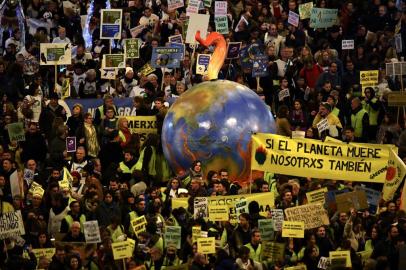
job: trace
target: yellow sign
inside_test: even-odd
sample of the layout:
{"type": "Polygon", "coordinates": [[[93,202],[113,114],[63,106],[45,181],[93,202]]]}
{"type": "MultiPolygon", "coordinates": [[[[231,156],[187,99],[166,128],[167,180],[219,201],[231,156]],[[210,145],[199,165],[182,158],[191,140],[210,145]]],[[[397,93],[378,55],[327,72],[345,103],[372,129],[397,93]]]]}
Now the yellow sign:
{"type": "Polygon", "coordinates": [[[209,220],[212,221],[228,221],[229,219],[229,209],[227,205],[209,205],[208,208],[209,220]]]}
{"type": "Polygon", "coordinates": [[[305,177],[313,177],[318,175],[322,175],[326,179],[354,181],[361,181],[377,183],[383,183],[385,180],[385,173],[387,165],[389,159],[390,145],[364,144],[360,143],[340,144],[300,138],[292,139],[278,135],[260,133],[252,136],[252,157],[251,166],[252,170],[266,171],[275,173],[305,177]]]}
{"type": "Polygon", "coordinates": [[[350,255],[350,251],[348,250],[344,251],[330,251],[329,255],[330,259],[331,266],[335,266],[352,267],[352,265],[350,255]]]}
{"type": "Polygon", "coordinates": [[[281,243],[274,242],[270,242],[264,241],[262,244],[261,256],[263,259],[267,259],[271,261],[276,261],[283,260],[284,258],[284,256],[285,244],[281,243]]]}
{"type": "Polygon", "coordinates": [[[296,266],[295,266],[284,268],[284,270],[307,270],[307,266],[305,265],[298,265],[296,266]]]}
{"type": "Polygon", "coordinates": [[[227,205],[229,209],[229,220],[232,222],[236,222],[238,217],[237,216],[235,206],[238,202],[246,200],[248,204],[253,201],[258,202],[261,215],[267,216],[268,212],[274,207],[274,192],[265,192],[267,193],[246,194],[227,196],[220,196],[208,197],[208,205],[227,205]]]}
{"type": "Polygon", "coordinates": [[[199,253],[206,254],[214,254],[215,252],[215,237],[209,237],[207,238],[198,238],[197,241],[197,249],[199,253]]]}
{"type": "Polygon", "coordinates": [[[314,191],[308,192],[306,194],[307,199],[308,203],[320,203],[324,204],[325,200],[325,196],[324,194],[329,190],[325,187],[314,191]]]}
{"type": "Polygon", "coordinates": [[[45,192],[41,185],[34,181],[35,182],[32,182],[31,186],[28,192],[32,194],[32,196],[37,195],[41,197],[43,197],[44,192],[45,192]]]}
{"type": "Polygon", "coordinates": [[[146,226],[147,222],[145,217],[143,214],[143,216],[136,218],[130,221],[135,234],[138,237],[139,234],[146,231],[146,226]]]}
{"type": "Polygon", "coordinates": [[[55,253],[55,248],[43,248],[41,249],[32,249],[32,251],[37,259],[38,262],[41,257],[46,257],[47,259],[52,260],[52,258],[55,253]]]}
{"type": "Polygon", "coordinates": [[[112,248],[114,260],[118,260],[127,258],[131,257],[133,252],[131,243],[127,241],[122,241],[124,242],[120,242],[112,243],[112,248]]]}
{"type": "Polygon", "coordinates": [[[201,236],[201,227],[199,226],[193,226],[192,229],[192,241],[193,243],[197,242],[197,241],[201,236]]]}
{"type": "Polygon", "coordinates": [[[65,180],[58,181],[59,186],[61,190],[68,189],[69,189],[69,184],[68,180],[64,179],[65,180]]]}
{"type": "Polygon", "coordinates": [[[125,117],[128,121],[128,128],[130,129],[131,133],[138,133],[141,141],[145,141],[145,138],[146,140],[148,134],[157,134],[157,123],[156,116],[125,116],[125,117]]]}
{"type": "Polygon", "coordinates": [[[367,71],[360,71],[360,83],[361,85],[368,84],[372,84],[370,83],[377,84],[379,80],[379,71],[377,70],[371,70],[367,71]]]}
{"type": "Polygon", "coordinates": [[[188,209],[188,198],[172,198],[171,203],[172,209],[174,209],[182,207],[186,210],[188,209]]]}
{"type": "Polygon", "coordinates": [[[304,222],[302,221],[283,221],[282,228],[282,237],[302,238],[304,238],[304,222]]]}
{"type": "Polygon", "coordinates": [[[285,209],[286,220],[291,221],[303,221],[304,223],[305,229],[310,229],[319,227],[323,225],[329,225],[329,219],[326,211],[321,203],[316,203],[312,204],[308,204],[304,205],[285,209]]]}

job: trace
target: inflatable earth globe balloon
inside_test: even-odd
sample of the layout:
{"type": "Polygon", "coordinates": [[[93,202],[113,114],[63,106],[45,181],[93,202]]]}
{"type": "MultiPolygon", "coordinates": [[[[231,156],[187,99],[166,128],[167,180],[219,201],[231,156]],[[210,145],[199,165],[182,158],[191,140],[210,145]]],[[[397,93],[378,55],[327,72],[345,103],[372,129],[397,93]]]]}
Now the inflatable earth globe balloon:
{"type": "MultiPolygon", "coordinates": [[[[265,103],[253,90],[235,82],[224,80],[211,80],[196,85],[181,95],[171,107],[164,120],[162,131],[162,145],[165,156],[171,166],[177,174],[185,173],[191,166],[193,161],[198,160],[202,162],[202,169],[205,176],[211,170],[218,171],[223,168],[227,169],[231,180],[236,180],[245,185],[250,176],[250,165],[251,153],[250,144],[252,132],[271,133],[275,132],[275,123],[269,107],[265,103]]],[[[221,59],[217,60],[215,74],[210,74],[213,58],[216,59],[217,46],[209,65],[209,79],[215,79],[222,64],[221,59]]],[[[225,42],[222,36],[217,33],[211,33],[206,40],[216,34],[215,38],[220,38],[221,47],[225,47],[225,42]]],[[[200,34],[196,38],[199,42],[200,34]]],[[[223,61],[226,56],[222,55],[223,61]]]]}

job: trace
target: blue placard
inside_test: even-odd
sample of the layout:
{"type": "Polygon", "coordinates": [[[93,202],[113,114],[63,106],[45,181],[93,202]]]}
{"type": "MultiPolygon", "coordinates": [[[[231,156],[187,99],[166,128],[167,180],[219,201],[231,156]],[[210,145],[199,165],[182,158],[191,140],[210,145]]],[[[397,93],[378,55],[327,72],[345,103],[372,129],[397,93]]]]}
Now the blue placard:
{"type": "Polygon", "coordinates": [[[153,48],[153,50],[151,60],[151,66],[155,68],[179,68],[180,66],[180,62],[182,58],[182,53],[180,49],[179,48],[169,47],[155,47],[157,48],[153,48]]]}

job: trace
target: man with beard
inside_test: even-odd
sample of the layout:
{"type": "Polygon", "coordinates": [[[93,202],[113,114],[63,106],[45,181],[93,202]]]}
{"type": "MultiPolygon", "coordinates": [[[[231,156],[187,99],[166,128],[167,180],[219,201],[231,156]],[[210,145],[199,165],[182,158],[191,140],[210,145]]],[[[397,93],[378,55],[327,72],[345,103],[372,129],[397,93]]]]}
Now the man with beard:
{"type": "Polygon", "coordinates": [[[132,150],[128,149],[127,149],[125,150],[124,151],[124,161],[121,161],[117,170],[119,172],[120,176],[120,182],[127,181],[131,180],[132,178],[133,173],[135,170],[135,166],[137,161],[134,157],[134,154],[132,150]]]}
{"type": "Polygon", "coordinates": [[[146,207],[145,200],[140,198],[137,198],[135,201],[135,209],[132,211],[126,216],[124,224],[126,231],[128,231],[129,235],[134,235],[134,231],[130,222],[136,218],[140,217],[145,214],[145,209],[146,207]]]}

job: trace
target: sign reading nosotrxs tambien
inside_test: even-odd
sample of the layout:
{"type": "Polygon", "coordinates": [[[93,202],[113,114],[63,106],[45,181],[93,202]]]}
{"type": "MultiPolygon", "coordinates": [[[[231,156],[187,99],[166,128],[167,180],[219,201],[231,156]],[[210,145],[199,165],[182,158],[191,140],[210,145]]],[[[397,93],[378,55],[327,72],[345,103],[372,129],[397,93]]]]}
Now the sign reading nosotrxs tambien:
{"type": "Polygon", "coordinates": [[[276,173],[305,177],[322,177],[328,179],[384,183],[385,179],[390,150],[394,146],[388,145],[366,144],[359,143],[341,144],[330,142],[323,142],[315,140],[298,138],[292,139],[279,135],[258,133],[252,136],[252,156],[251,165],[253,170],[268,171],[276,173]]]}

